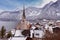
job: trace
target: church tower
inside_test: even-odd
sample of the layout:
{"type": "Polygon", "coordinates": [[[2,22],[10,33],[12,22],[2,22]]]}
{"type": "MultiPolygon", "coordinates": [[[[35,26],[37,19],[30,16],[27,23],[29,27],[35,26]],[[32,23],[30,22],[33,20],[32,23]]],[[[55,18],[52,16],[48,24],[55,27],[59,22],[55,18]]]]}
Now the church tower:
{"type": "Polygon", "coordinates": [[[23,5],[23,12],[22,17],[22,21],[25,21],[26,20],[25,11],[25,7],[23,5]]]}
{"type": "Polygon", "coordinates": [[[30,29],[30,22],[26,20],[25,11],[25,7],[23,5],[23,10],[22,17],[21,21],[18,23],[17,28],[18,29],[26,30],[30,29]]]}

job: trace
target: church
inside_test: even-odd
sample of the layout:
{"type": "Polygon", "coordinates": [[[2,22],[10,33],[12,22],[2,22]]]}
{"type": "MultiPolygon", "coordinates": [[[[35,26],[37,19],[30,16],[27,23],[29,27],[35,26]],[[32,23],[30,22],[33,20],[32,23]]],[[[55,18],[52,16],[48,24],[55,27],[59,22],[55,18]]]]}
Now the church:
{"type": "Polygon", "coordinates": [[[22,35],[22,31],[27,30],[29,30],[31,26],[30,22],[26,20],[25,11],[25,7],[23,5],[23,10],[22,17],[21,21],[17,24],[16,28],[13,32],[13,29],[12,32],[14,36],[14,37],[9,38],[9,40],[11,39],[12,40],[21,40],[19,39],[23,40],[26,40],[27,37],[24,37],[24,35],[22,35]]]}
{"type": "Polygon", "coordinates": [[[29,22],[26,20],[25,11],[25,7],[23,7],[23,12],[21,21],[19,22],[16,28],[18,30],[29,30],[31,26],[29,22]]]}

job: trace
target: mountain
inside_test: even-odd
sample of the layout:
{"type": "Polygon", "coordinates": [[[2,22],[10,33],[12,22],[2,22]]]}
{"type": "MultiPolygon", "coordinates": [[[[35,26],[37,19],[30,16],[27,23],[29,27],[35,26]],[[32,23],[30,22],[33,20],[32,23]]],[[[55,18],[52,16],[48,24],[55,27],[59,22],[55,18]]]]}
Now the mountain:
{"type": "MultiPolygon", "coordinates": [[[[21,19],[22,17],[23,10],[22,12],[22,10],[18,10],[16,11],[5,11],[0,13],[0,20],[11,21],[16,21],[21,19]]],[[[41,12],[41,8],[29,7],[25,9],[26,17],[27,20],[32,20],[37,19],[37,17],[40,13],[41,12]]]]}
{"type": "Polygon", "coordinates": [[[53,3],[54,2],[51,2],[44,6],[44,8],[43,8],[41,13],[43,14],[41,14],[43,18],[50,19],[60,19],[60,0],[57,0],[57,1],[53,3]]]}
{"type": "Polygon", "coordinates": [[[1,13],[0,14],[0,20],[7,20],[8,21],[13,20],[13,21],[17,20],[17,16],[19,13],[19,11],[12,11],[14,12],[10,11],[5,11],[1,13]]]}
{"type": "MultiPolygon", "coordinates": [[[[41,13],[39,17],[41,18],[39,19],[46,19],[52,14],[48,13],[48,11],[50,7],[53,3],[53,1],[51,1],[51,2],[45,5],[42,9],[41,13]]],[[[51,19],[50,17],[49,19],[51,19]]]]}
{"type": "MultiPolygon", "coordinates": [[[[26,17],[27,20],[33,20],[46,19],[54,19],[55,20],[60,19],[60,0],[58,0],[55,2],[51,1],[51,2],[47,4],[42,8],[30,7],[29,7],[25,9],[26,17]]],[[[21,19],[22,17],[22,15],[23,11],[21,10],[17,10],[13,11],[5,11],[0,13],[0,20],[1,20],[5,21],[3,20],[7,21],[5,20],[10,21],[17,21],[21,19]]]]}
{"type": "Polygon", "coordinates": [[[26,16],[28,20],[34,20],[38,18],[38,15],[40,15],[41,11],[42,8],[40,8],[30,7],[26,9],[26,16]]]}

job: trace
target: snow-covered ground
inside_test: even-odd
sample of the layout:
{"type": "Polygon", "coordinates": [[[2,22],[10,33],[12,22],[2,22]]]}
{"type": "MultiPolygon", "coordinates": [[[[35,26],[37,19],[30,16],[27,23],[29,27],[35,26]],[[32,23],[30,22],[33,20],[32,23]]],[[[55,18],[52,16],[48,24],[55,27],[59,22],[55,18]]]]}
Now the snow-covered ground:
{"type": "MultiPolygon", "coordinates": [[[[27,37],[24,37],[24,34],[23,36],[21,32],[24,30],[16,30],[14,37],[9,38],[8,40],[21,40],[19,39],[24,40],[26,40],[27,37]]],[[[43,38],[43,37],[45,34],[43,30],[30,30],[30,37],[33,38],[33,34],[34,32],[34,37],[39,38],[43,38]]]]}
{"type": "Polygon", "coordinates": [[[9,38],[8,40],[26,40],[27,37],[11,37],[13,38],[9,38]]]}
{"type": "MultiPolygon", "coordinates": [[[[22,35],[22,31],[24,30],[17,30],[13,33],[15,33],[14,37],[11,37],[7,40],[26,40],[27,37],[24,37],[24,35],[22,35]]],[[[12,29],[12,31],[13,31],[13,30],[12,29]]]]}

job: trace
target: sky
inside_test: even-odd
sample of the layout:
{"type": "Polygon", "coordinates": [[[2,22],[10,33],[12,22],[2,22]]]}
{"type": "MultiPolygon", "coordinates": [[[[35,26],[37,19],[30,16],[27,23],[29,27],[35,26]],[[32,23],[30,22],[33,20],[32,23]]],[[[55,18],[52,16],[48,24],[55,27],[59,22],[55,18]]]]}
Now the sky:
{"type": "Polygon", "coordinates": [[[43,6],[51,1],[55,1],[54,2],[57,0],[0,0],[0,11],[7,10],[13,10],[22,9],[23,3],[27,9],[27,7],[37,7],[39,7],[37,8],[43,7],[43,6]]]}

